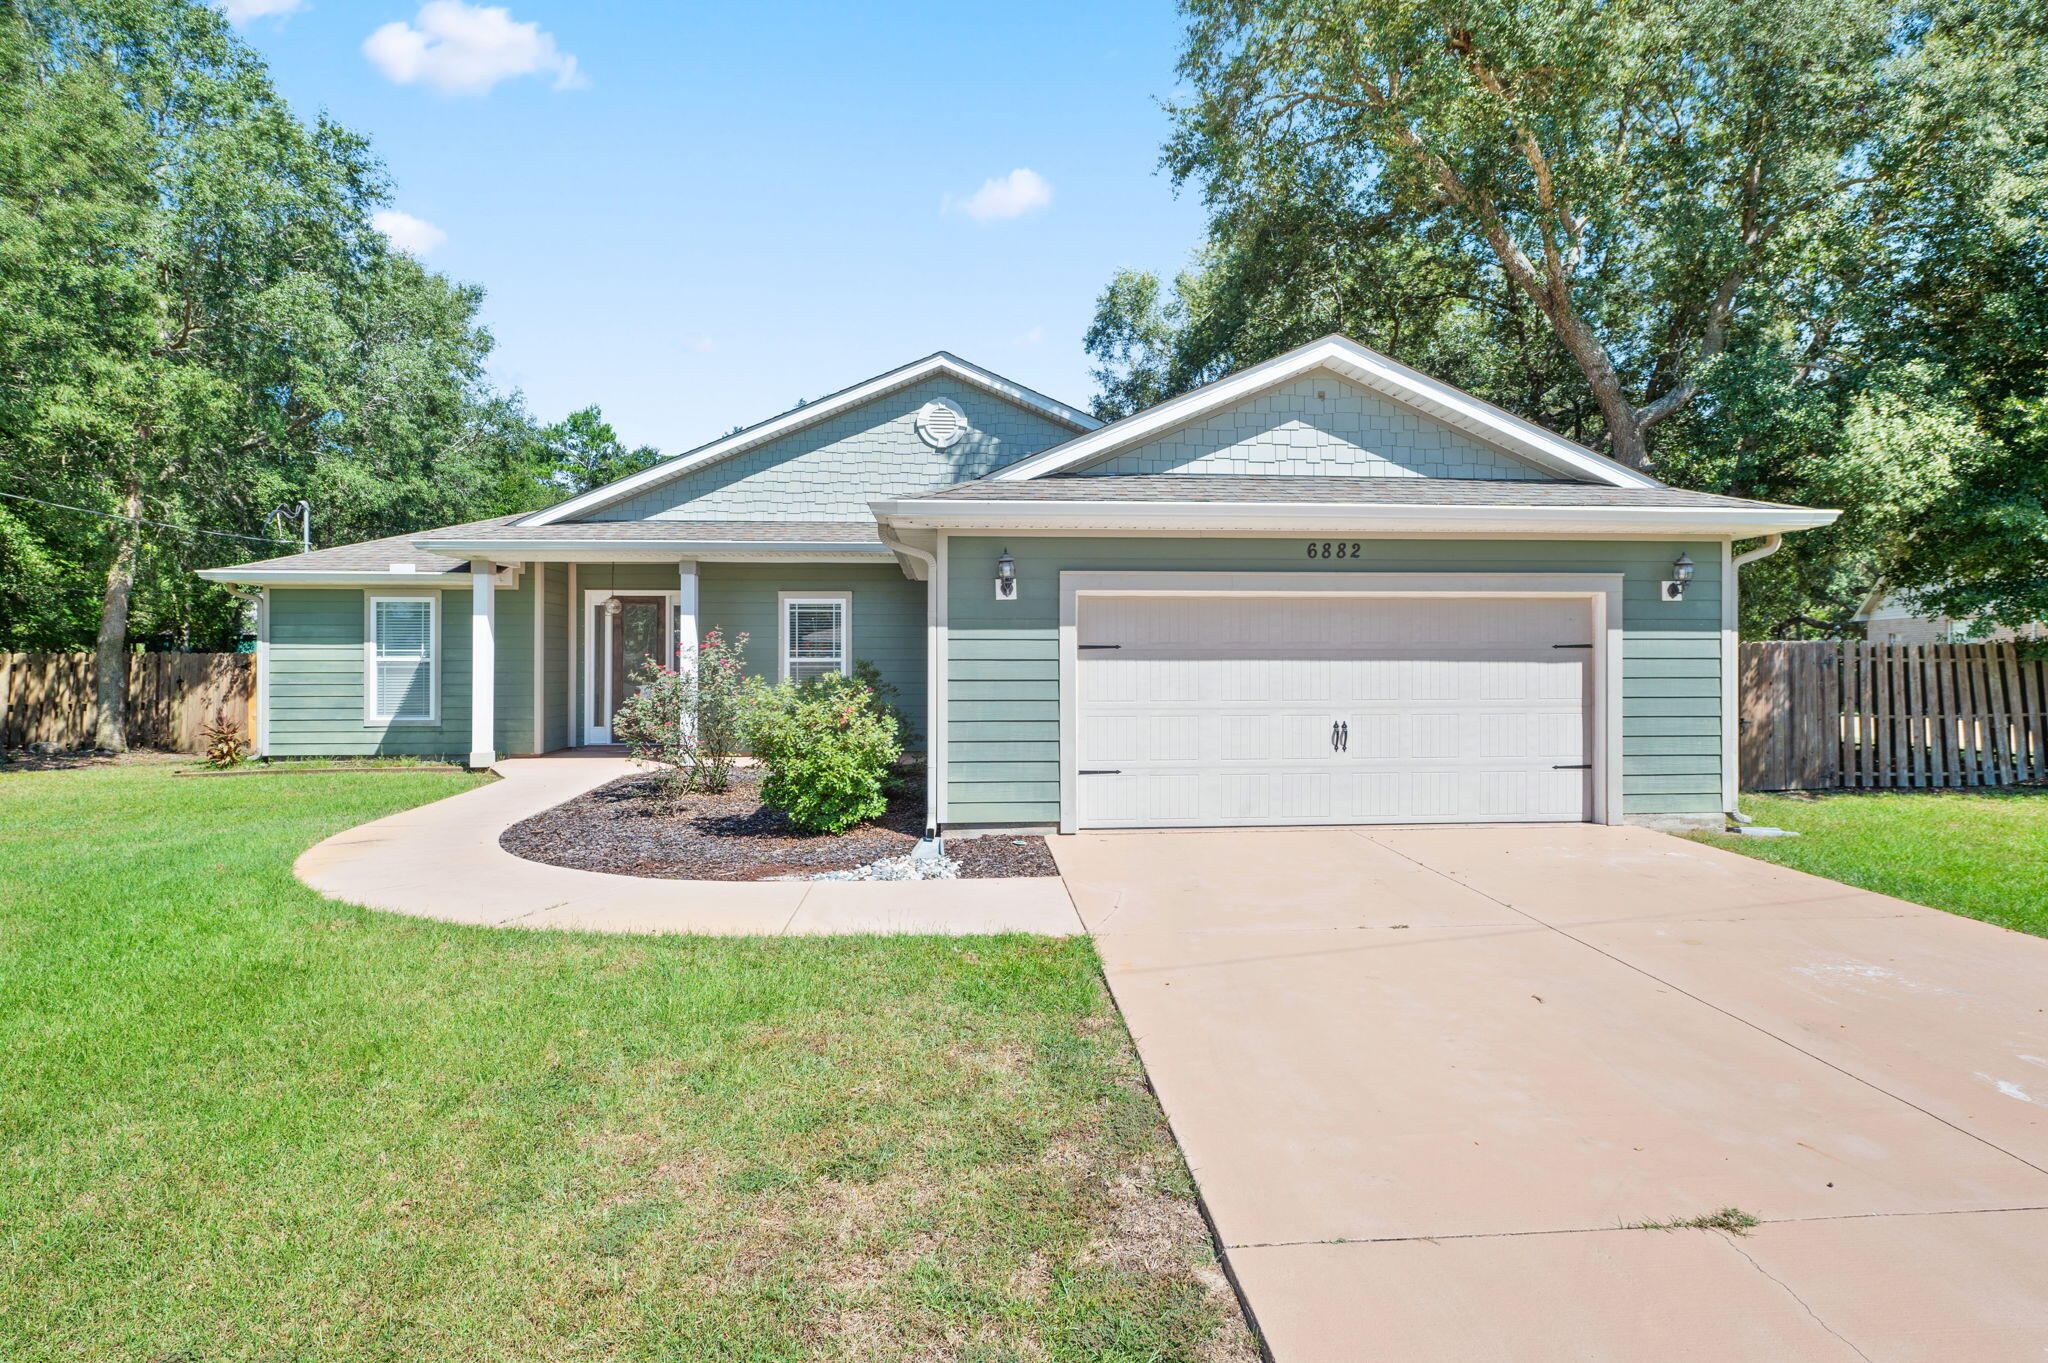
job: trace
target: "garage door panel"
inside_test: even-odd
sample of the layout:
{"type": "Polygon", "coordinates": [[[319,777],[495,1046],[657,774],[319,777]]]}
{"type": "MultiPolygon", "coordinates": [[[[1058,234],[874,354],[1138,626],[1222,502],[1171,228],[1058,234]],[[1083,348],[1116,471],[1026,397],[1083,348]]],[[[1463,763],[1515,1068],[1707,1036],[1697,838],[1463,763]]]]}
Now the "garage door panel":
{"type": "Polygon", "coordinates": [[[1236,597],[1084,599],[1078,622],[1082,640],[1106,646],[1079,653],[1076,706],[1079,768],[1078,820],[1094,827],[1590,818],[1589,734],[1590,650],[1555,648],[1590,640],[1591,614],[1583,600],[1236,597]]]}

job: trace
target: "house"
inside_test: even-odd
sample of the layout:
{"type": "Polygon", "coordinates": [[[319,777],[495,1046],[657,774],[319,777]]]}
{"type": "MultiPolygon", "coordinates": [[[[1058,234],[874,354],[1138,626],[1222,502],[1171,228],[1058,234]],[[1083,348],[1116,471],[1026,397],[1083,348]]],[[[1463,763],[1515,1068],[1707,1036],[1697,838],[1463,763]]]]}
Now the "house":
{"type": "Polygon", "coordinates": [[[751,669],[799,677],[869,659],[896,688],[931,757],[932,818],[948,830],[1553,820],[1711,824],[1735,802],[1735,571],[1741,562],[1838,513],[1676,490],[1343,338],[1331,336],[1111,424],[944,352],[914,362],[542,511],[205,572],[261,595],[259,749],[264,754],[465,753],[469,763],[604,742],[638,658],[673,658],[709,628],[747,634],[751,669]],[[1731,543],[1759,536],[1765,547],[1737,557],[1731,543]]]}
{"type": "Polygon", "coordinates": [[[1954,619],[1919,603],[1911,592],[1893,591],[1881,585],[1866,594],[1853,620],[1865,627],[1865,637],[1873,643],[1930,644],[2003,642],[2048,639],[2048,624],[2039,621],[2019,627],[1990,627],[1976,621],[1954,619]]]}

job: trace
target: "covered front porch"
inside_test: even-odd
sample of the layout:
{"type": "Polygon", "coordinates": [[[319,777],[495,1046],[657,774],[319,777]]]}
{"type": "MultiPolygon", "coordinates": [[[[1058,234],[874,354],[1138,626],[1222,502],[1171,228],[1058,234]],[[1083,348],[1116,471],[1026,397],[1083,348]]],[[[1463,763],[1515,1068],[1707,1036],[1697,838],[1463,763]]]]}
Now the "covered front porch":
{"type": "Polygon", "coordinates": [[[704,637],[717,630],[728,644],[740,644],[749,673],[773,679],[872,664],[913,726],[921,729],[926,679],[925,583],[910,580],[892,559],[847,555],[796,560],[567,558],[512,560],[474,558],[467,566],[466,591],[447,593],[462,615],[441,633],[464,635],[468,665],[449,668],[449,684],[466,692],[468,764],[483,768],[504,757],[610,745],[612,717],[649,663],[671,666],[688,659],[704,637]]]}

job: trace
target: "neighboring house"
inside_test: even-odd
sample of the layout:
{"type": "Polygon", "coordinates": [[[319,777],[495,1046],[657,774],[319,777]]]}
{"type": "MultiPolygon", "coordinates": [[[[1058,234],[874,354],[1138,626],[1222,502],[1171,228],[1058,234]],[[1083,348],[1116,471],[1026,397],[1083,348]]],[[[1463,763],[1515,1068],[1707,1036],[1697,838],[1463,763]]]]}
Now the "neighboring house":
{"type": "Polygon", "coordinates": [[[1988,627],[1979,622],[1952,618],[1924,607],[1911,592],[1889,591],[1881,586],[1867,594],[1853,620],[1865,626],[1867,640],[1878,643],[1927,644],[2001,642],[2048,639],[2048,625],[2038,622],[2019,627],[1988,627]]]}
{"type": "Polygon", "coordinates": [[[1110,425],[946,353],[918,361],[546,510],[205,572],[261,592],[259,750],[265,754],[454,753],[481,767],[504,755],[604,743],[638,658],[674,658],[710,628],[749,635],[748,663],[770,677],[877,664],[929,747],[934,819],[949,830],[1523,820],[1710,822],[1734,805],[1734,599],[1731,541],[1826,525],[1837,513],[1676,490],[1344,339],[1332,336],[1110,425]]]}

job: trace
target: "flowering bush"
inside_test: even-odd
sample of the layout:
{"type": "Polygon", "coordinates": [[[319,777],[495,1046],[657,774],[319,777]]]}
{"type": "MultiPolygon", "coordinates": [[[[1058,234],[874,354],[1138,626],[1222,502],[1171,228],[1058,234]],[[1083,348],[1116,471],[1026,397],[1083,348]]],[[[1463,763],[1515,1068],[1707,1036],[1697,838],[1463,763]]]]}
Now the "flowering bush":
{"type": "Polygon", "coordinates": [[[652,663],[633,679],[642,689],[624,701],[613,718],[613,735],[628,746],[635,759],[655,765],[658,783],[664,796],[672,801],[686,791],[717,793],[728,789],[743,744],[741,731],[747,685],[741,657],[748,635],[739,633],[729,644],[719,629],[707,632],[691,658],[675,669],[652,663]]]}
{"type": "Polygon", "coordinates": [[[871,689],[852,678],[830,674],[800,683],[754,684],[746,705],[745,735],[750,752],[767,769],[762,785],[763,803],[786,814],[799,828],[835,834],[886,812],[884,781],[902,751],[896,718],[878,703],[871,689]]]}

